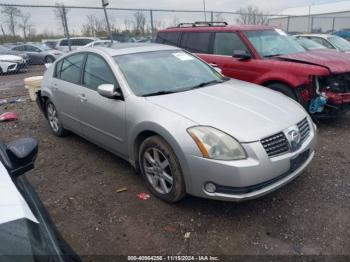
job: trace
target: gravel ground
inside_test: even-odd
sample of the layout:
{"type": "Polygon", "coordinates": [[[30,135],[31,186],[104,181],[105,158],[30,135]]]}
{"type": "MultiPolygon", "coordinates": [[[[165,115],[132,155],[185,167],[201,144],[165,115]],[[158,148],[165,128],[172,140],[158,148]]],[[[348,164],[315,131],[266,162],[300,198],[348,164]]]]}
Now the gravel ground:
{"type": "MultiPolygon", "coordinates": [[[[40,148],[35,170],[26,174],[40,196],[61,233],[79,255],[148,254],[199,255],[203,254],[222,255],[263,255],[350,255],[350,237],[349,233],[350,219],[350,149],[349,114],[338,120],[319,122],[319,143],[316,157],[307,172],[280,190],[260,199],[238,204],[201,199],[189,196],[180,203],[173,205],[167,204],[154,197],[144,201],[138,199],[137,194],[147,191],[140,178],[128,163],[73,134],[65,138],[57,138],[51,134],[47,123],[34,102],[28,101],[0,106],[0,112],[12,110],[19,114],[19,121],[0,123],[1,138],[8,142],[18,137],[31,136],[40,140],[40,148]],[[115,191],[121,187],[128,187],[126,192],[119,193],[115,191]],[[190,238],[184,239],[185,232],[190,232],[190,238]]],[[[23,77],[40,74],[42,67],[32,67],[27,74],[0,76],[0,99],[9,96],[24,95],[23,77]]]]}

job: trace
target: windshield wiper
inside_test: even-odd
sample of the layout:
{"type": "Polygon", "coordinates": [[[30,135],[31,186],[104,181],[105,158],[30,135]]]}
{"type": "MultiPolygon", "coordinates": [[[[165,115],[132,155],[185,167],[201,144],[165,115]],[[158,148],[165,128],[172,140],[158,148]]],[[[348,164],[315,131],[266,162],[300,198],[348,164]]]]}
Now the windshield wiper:
{"type": "Polygon", "coordinates": [[[143,95],[142,95],[143,97],[154,96],[163,95],[176,93],[179,92],[175,90],[173,91],[158,91],[156,92],[143,95]]]}
{"type": "Polygon", "coordinates": [[[223,80],[211,80],[213,81],[203,82],[188,89],[189,90],[195,89],[207,86],[214,84],[222,83],[225,81],[223,80]]]}
{"type": "Polygon", "coordinates": [[[274,57],[284,55],[282,54],[274,54],[270,55],[265,55],[264,58],[274,57]]]}

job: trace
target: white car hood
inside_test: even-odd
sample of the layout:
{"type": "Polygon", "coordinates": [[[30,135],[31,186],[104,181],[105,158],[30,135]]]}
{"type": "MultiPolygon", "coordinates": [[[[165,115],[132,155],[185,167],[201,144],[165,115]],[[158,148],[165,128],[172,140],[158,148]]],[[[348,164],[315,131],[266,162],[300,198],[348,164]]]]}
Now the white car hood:
{"type": "Polygon", "coordinates": [[[16,62],[20,60],[22,60],[22,58],[18,56],[12,55],[0,55],[0,61],[11,61],[16,62]]]}
{"type": "Polygon", "coordinates": [[[189,91],[166,95],[147,97],[147,100],[155,104],[185,117],[200,125],[211,126],[221,130],[233,136],[241,142],[253,142],[277,133],[296,124],[308,116],[306,111],[296,102],[280,93],[249,83],[237,80],[231,80],[224,83],[189,91]]]}
{"type": "Polygon", "coordinates": [[[24,218],[26,218],[36,223],[38,223],[37,219],[36,219],[25,200],[19,192],[14,184],[11,179],[6,169],[0,161],[0,224],[24,218]]]}

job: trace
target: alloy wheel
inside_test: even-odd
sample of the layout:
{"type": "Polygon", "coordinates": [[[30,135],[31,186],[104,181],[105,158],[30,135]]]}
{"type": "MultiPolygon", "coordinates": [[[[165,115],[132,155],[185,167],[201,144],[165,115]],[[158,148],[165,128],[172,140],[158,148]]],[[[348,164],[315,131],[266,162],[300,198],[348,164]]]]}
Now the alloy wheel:
{"type": "Polygon", "coordinates": [[[59,131],[59,127],[60,125],[59,120],[57,114],[57,112],[53,104],[50,103],[47,108],[47,114],[50,125],[52,129],[55,133],[58,133],[59,131]]]}
{"type": "Polygon", "coordinates": [[[173,177],[169,161],[165,155],[158,149],[154,147],[151,147],[146,150],[143,155],[143,168],[147,178],[151,185],[158,193],[163,194],[168,194],[172,190],[173,184],[173,177]]]}

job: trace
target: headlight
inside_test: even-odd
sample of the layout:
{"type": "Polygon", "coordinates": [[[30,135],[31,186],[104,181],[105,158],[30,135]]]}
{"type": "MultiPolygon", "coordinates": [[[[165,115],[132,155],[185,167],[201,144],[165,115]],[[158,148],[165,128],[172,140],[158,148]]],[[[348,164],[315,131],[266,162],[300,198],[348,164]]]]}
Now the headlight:
{"type": "Polygon", "coordinates": [[[203,156],[203,157],[218,160],[237,160],[246,159],[247,156],[244,150],[238,141],[234,139],[234,138],[223,132],[214,128],[205,126],[195,126],[197,127],[192,127],[187,130],[197,145],[203,156]]]}

